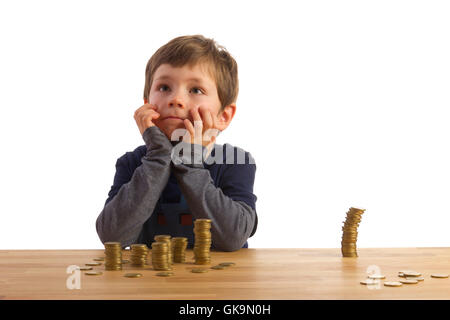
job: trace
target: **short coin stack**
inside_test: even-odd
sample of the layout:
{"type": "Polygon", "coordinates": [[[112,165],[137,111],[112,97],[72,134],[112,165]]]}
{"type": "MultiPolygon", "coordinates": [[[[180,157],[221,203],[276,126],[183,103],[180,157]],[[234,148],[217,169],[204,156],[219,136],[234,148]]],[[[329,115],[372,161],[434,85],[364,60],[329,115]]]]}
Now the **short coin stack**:
{"type": "Polygon", "coordinates": [[[129,247],[131,247],[131,253],[130,257],[131,265],[137,267],[143,267],[146,265],[148,253],[148,248],[146,244],[133,244],[129,247]]]}
{"type": "Polygon", "coordinates": [[[195,241],[193,251],[194,252],[195,264],[201,264],[199,265],[209,264],[211,260],[210,253],[210,249],[212,241],[211,238],[211,231],[210,233],[211,225],[211,219],[196,219],[194,227],[195,241]]]}
{"type": "Polygon", "coordinates": [[[341,245],[341,250],[344,257],[357,257],[356,243],[357,239],[357,229],[361,220],[361,215],[364,213],[365,209],[360,209],[351,207],[347,213],[346,220],[342,229],[343,233],[341,245]]]}
{"type": "Polygon", "coordinates": [[[173,261],[176,263],[184,263],[185,261],[185,251],[187,247],[188,242],[188,238],[184,237],[175,237],[173,238],[172,239],[173,261]]]}
{"type": "Polygon", "coordinates": [[[122,270],[122,257],[121,246],[120,242],[106,242],[104,243],[105,249],[105,270],[122,270]]]}
{"type": "Polygon", "coordinates": [[[152,265],[154,270],[165,271],[171,270],[169,259],[169,253],[168,255],[169,250],[167,242],[153,242],[152,245],[152,265]]]}
{"type": "Polygon", "coordinates": [[[171,236],[169,235],[156,235],[153,239],[157,242],[166,242],[168,246],[168,255],[169,263],[172,264],[173,264],[173,256],[172,249],[171,236]]]}

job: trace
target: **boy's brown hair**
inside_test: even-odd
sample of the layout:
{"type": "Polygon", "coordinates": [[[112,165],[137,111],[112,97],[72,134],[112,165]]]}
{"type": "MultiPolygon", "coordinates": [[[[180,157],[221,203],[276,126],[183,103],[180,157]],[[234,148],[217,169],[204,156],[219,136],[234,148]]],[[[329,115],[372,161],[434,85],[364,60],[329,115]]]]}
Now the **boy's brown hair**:
{"type": "Polygon", "coordinates": [[[219,112],[223,111],[226,106],[236,102],[239,90],[238,77],[238,68],[236,62],[223,46],[219,45],[212,39],[206,38],[201,35],[191,35],[189,36],[181,36],[173,39],[163,46],[158,49],[149,60],[146,67],[145,78],[144,99],[147,101],[155,72],[160,65],[166,63],[171,65],[172,67],[193,66],[200,63],[205,63],[212,78],[215,79],[218,95],[221,105],[219,112]]]}

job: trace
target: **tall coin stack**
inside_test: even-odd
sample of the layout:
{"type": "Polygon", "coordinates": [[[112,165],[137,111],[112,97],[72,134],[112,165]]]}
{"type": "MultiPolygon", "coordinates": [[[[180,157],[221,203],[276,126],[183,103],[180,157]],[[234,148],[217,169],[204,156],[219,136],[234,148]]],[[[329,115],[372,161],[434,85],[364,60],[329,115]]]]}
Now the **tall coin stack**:
{"type": "Polygon", "coordinates": [[[211,260],[210,253],[210,249],[212,241],[211,238],[211,231],[210,233],[211,225],[211,219],[195,219],[194,229],[195,241],[193,251],[194,252],[195,264],[199,264],[201,265],[205,264],[209,264],[211,260]]]}
{"type": "Polygon", "coordinates": [[[343,232],[341,246],[341,250],[344,257],[358,257],[356,248],[357,234],[358,234],[357,229],[361,220],[361,215],[364,213],[365,209],[360,209],[351,207],[347,213],[346,220],[342,228],[343,232]]]}
{"type": "Polygon", "coordinates": [[[154,270],[160,270],[162,271],[171,270],[169,260],[168,250],[168,246],[167,242],[157,242],[157,241],[152,243],[152,265],[154,270]]]}
{"type": "Polygon", "coordinates": [[[187,247],[188,242],[188,238],[184,237],[175,237],[171,239],[173,240],[172,241],[173,259],[175,263],[184,263],[185,261],[185,251],[187,247]]]}
{"type": "Polygon", "coordinates": [[[172,264],[173,264],[173,256],[172,249],[171,236],[169,235],[156,235],[153,239],[157,242],[166,242],[168,246],[168,255],[169,263],[172,264]]]}
{"type": "Polygon", "coordinates": [[[105,249],[105,270],[122,270],[122,257],[121,246],[120,242],[106,242],[104,243],[105,249]]]}
{"type": "Polygon", "coordinates": [[[129,247],[131,247],[130,261],[132,266],[139,267],[143,267],[146,265],[148,253],[148,248],[146,244],[133,244],[129,247]]]}

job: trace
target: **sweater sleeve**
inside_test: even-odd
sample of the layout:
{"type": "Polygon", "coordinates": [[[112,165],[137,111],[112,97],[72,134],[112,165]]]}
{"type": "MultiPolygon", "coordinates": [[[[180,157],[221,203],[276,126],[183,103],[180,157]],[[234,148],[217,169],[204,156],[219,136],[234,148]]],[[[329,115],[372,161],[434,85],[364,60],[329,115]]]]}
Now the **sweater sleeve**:
{"type": "Polygon", "coordinates": [[[162,192],[168,181],[170,174],[170,166],[172,145],[162,131],[156,125],[146,129],[142,135],[147,147],[146,155],[141,159],[143,164],[136,168],[130,179],[129,169],[125,157],[118,158],[116,165],[116,172],[113,184],[104,207],[96,221],[96,229],[100,239],[104,243],[110,241],[116,241],[120,242],[122,247],[128,246],[136,241],[141,231],[144,224],[151,215],[162,192]]]}
{"type": "MultiPolygon", "coordinates": [[[[248,152],[248,157],[252,159],[252,164],[227,164],[221,179],[220,187],[215,186],[208,170],[204,168],[203,163],[195,163],[192,159],[192,155],[199,157],[205,152],[205,147],[197,148],[191,147],[191,155],[183,155],[178,162],[172,162],[173,171],[182,192],[195,219],[206,218],[211,220],[211,231],[213,244],[218,250],[233,251],[240,249],[256,230],[257,218],[255,207],[256,197],[253,193],[253,189],[256,167],[253,159],[248,152]]],[[[183,150],[190,150],[187,148],[182,147],[183,150]]]]}

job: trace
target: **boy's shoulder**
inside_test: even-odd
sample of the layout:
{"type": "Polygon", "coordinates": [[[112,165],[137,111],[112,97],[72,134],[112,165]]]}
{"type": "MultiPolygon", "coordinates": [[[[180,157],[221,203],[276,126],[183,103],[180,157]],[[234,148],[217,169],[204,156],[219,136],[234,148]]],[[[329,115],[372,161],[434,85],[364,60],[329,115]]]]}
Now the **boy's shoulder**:
{"type": "MultiPolygon", "coordinates": [[[[207,168],[214,166],[228,166],[236,164],[240,164],[255,165],[255,161],[251,153],[237,146],[232,145],[228,143],[222,144],[215,144],[208,158],[203,160],[204,167],[207,168]]],[[[142,157],[144,157],[147,152],[147,148],[145,144],[140,146],[139,146],[132,151],[129,151],[122,155],[118,160],[118,162],[125,162],[130,168],[137,167],[142,164],[142,157]]]]}

